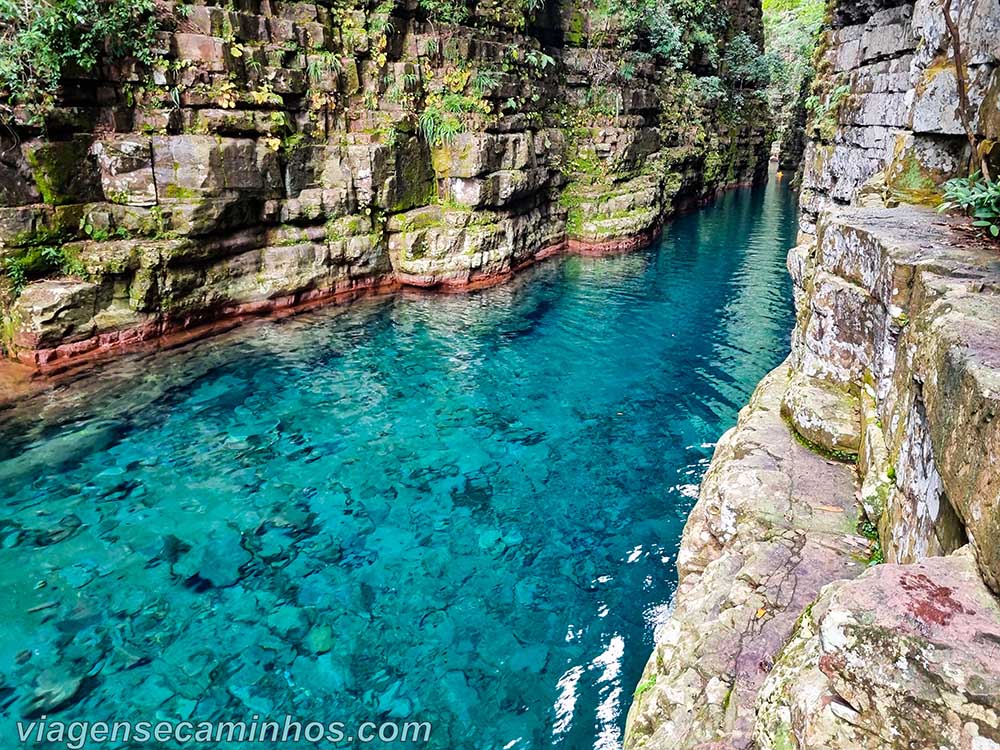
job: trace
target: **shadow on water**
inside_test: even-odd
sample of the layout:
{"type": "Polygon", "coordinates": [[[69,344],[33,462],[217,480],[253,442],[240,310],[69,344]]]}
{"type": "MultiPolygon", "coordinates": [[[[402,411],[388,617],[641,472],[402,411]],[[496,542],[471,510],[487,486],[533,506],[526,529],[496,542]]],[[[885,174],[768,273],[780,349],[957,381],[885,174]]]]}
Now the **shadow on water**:
{"type": "Polygon", "coordinates": [[[234,333],[159,355],[127,357],[5,414],[0,429],[0,583],[5,593],[0,639],[0,733],[14,733],[13,718],[46,713],[63,718],[249,719],[253,714],[330,721],[419,720],[433,723],[431,748],[619,748],[625,711],[674,587],[676,546],[715,438],[731,425],[758,379],[785,356],[793,317],[783,256],[794,240],[794,197],[773,182],[766,189],[733,191],[702,212],[681,217],[647,250],[608,259],[569,257],[541,264],[503,286],[457,296],[396,295],[245,327],[234,333]]]}

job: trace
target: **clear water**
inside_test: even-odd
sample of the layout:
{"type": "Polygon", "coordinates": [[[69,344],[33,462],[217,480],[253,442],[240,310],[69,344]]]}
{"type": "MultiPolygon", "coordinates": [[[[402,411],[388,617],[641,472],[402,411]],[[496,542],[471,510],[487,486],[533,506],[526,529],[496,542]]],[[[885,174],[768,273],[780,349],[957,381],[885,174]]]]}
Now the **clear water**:
{"type": "Polygon", "coordinates": [[[16,718],[249,720],[252,715],[347,722],[405,719],[432,722],[431,748],[619,748],[625,712],[675,585],[674,559],[682,527],[715,439],[730,425],[758,379],[785,356],[792,317],[783,255],[794,239],[794,197],[773,183],[765,190],[732,192],[701,213],[678,218],[655,248],[619,257],[553,259],[496,288],[455,296],[405,294],[375,298],[282,321],[262,322],[182,350],[122,359],[90,377],[0,415],[0,745],[13,748],[16,718]]]}

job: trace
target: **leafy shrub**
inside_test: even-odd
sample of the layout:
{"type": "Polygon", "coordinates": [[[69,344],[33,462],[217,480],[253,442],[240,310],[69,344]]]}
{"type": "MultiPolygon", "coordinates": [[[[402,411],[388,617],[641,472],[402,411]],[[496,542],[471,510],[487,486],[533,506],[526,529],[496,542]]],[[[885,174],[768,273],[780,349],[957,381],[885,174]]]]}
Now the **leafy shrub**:
{"type": "Polygon", "coordinates": [[[145,64],[156,62],[155,35],[158,26],[154,0],[0,0],[0,106],[24,105],[37,123],[53,105],[60,81],[69,69],[76,68],[84,72],[92,70],[100,61],[133,58],[145,64]]]}
{"type": "MultiPolygon", "coordinates": [[[[726,25],[726,14],[710,0],[610,0],[603,12],[607,19],[606,27],[617,34],[619,47],[623,49],[633,48],[639,40],[646,40],[652,53],[677,69],[686,68],[691,60],[701,55],[713,63],[717,58],[717,41],[726,25]]],[[[598,8],[596,14],[598,27],[603,8],[598,8]]]]}
{"type": "Polygon", "coordinates": [[[73,276],[86,279],[90,276],[85,265],[62,245],[39,245],[26,248],[15,254],[7,255],[0,266],[0,302],[4,302],[3,308],[17,298],[29,282],[38,279],[55,276],[73,276]]]}
{"type": "Polygon", "coordinates": [[[482,68],[477,71],[472,82],[474,92],[481,97],[490,93],[501,85],[501,78],[499,73],[492,69],[482,68]]]}
{"type": "Polygon", "coordinates": [[[937,210],[942,211],[961,209],[974,218],[973,224],[994,239],[1000,238],[1000,182],[989,181],[983,178],[981,173],[977,172],[966,178],[957,178],[947,181],[944,185],[944,200],[937,210]]]}
{"type": "Polygon", "coordinates": [[[764,54],[753,40],[744,32],[739,32],[726,46],[722,61],[722,66],[726,80],[736,93],[749,89],[763,89],[779,76],[783,67],[783,61],[773,53],[764,54]]]}
{"type": "Polygon", "coordinates": [[[765,37],[765,49],[782,60],[784,64],[772,80],[768,92],[769,103],[776,116],[776,123],[779,133],[793,127],[796,118],[803,88],[807,88],[814,77],[813,57],[825,20],[825,0],[763,0],[763,17],[765,37]]]}
{"type": "Polygon", "coordinates": [[[448,24],[460,24],[470,18],[471,14],[468,4],[462,0],[419,0],[419,7],[425,11],[432,20],[448,24]]]}
{"type": "Polygon", "coordinates": [[[870,520],[866,518],[858,523],[858,529],[859,533],[870,541],[869,551],[868,556],[865,562],[870,566],[881,564],[885,561],[885,555],[880,540],[877,525],[870,520]]]}

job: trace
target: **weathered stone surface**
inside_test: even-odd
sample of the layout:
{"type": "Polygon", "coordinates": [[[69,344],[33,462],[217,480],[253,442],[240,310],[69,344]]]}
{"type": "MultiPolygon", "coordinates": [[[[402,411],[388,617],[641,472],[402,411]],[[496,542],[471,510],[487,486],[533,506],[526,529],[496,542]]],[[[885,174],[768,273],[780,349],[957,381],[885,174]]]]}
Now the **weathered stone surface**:
{"type": "MultiPolygon", "coordinates": [[[[817,109],[807,127],[810,138],[803,161],[803,197],[801,230],[812,235],[819,212],[835,203],[861,203],[863,186],[873,180],[883,180],[887,200],[936,205],[940,183],[963,170],[968,158],[964,129],[958,114],[957,84],[951,45],[942,10],[942,0],[917,0],[913,2],[862,2],[843,0],[834,4],[836,28],[826,34],[817,85],[824,106],[817,109]]],[[[997,95],[1000,90],[1000,45],[996,42],[1000,16],[992,0],[968,0],[953,4],[952,15],[958,20],[967,68],[968,90],[973,125],[982,140],[996,141],[1000,134],[997,95]]]]}
{"type": "MultiPolygon", "coordinates": [[[[409,6],[333,10],[323,3],[243,4],[238,10],[192,0],[175,28],[160,35],[164,63],[148,71],[132,64],[103,68],[83,79],[68,77],[45,132],[19,121],[14,155],[0,156],[0,177],[31,176],[15,190],[0,182],[0,253],[21,257],[31,246],[134,240],[147,249],[133,263],[120,264],[116,248],[86,250],[88,274],[106,293],[95,317],[103,341],[133,341],[217,317],[286,307],[347,290],[390,284],[430,286],[490,283],[553,251],[604,252],[647,244],[673,209],[702,202],[723,187],[762,179],[767,169],[766,117],[756,96],[725,113],[701,95],[695,79],[719,73],[712,59],[679,69],[588,25],[589,3],[557,4],[532,15],[512,6],[498,17],[477,8],[466,24],[437,26],[409,6]],[[439,226],[402,227],[416,211],[444,207],[439,226]],[[594,70],[617,70],[625,61],[631,74],[603,81],[595,103],[594,70]],[[178,242],[159,256],[148,244],[166,240],[178,242]],[[364,232],[343,232],[346,223],[366,223],[364,232]],[[445,129],[432,128],[435,110],[445,129]],[[116,324],[142,327],[116,331],[116,324]]],[[[726,17],[727,33],[745,29],[759,39],[761,18],[741,0],[726,17]]],[[[32,363],[92,353],[96,349],[74,341],[68,348],[22,353],[32,363]]],[[[56,275],[57,269],[39,267],[30,276],[56,275]]]]}
{"type": "Polygon", "coordinates": [[[546,248],[553,228],[547,212],[536,209],[520,215],[509,216],[459,210],[446,210],[433,206],[396,216],[389,225],[388,253],[396,274],[407,283],[420,286],[457,285],[472,283],[479,279],[503,276],[534,257],[537,252],[546,248]]]}
{"type": "MultiPolygon", "coordinates": [[[[859,472],[863,478],[861,489],[861,501],[867,517],[877,523],[882,517],[887,506],[888,498],[894,486],[894,478],[889,475],[895,471],[890,465],[889,456],[884,433],[878,415],[874,389],[870,384],[865,384],[861,393],[862,430],[861,434],[859,460],[859,472]]],[[[888,532],[883,532],[882,536],[888,536],[888,532]]]]}
{"type": "Polygon", "coordinates": [[[662,630],[629,719],[628,741],[632,747],[697,748],[995,748],[1000,697],[988,662],[998,609],[989,587],[998,587],[998,443],[995,421],[1000,382],[996,331],[1000,329],[1000,259],[943,216],[921,209],[840,208],[820,214],[815,240],[791,250],[788,259],[798,311],[791,361],[795,376],[771,374],[760,386],[735,431],[722,438],[685,531],[678,560],[680,581],[674,614],[662,630]],[[797,498],[844,498],[847,509],[856,495],[867,518],[878,526],[880,547],[853,534],[858,514],[838,530],[813,527],[789,505],[774,503],[777,476],[789,476],[797,498]],[[767,430],[768,394],[805,437],[828,448],[840,441],[859,453],[860,490],[846,466],[842,495],[823,482],[818,465],[807,468],[791,460],[798,446],[773,412],[767,430]],[[854,583],[833,583],[816,604],[769,594],[766,586],[790,576],[814,593],[827,582],[851,578],[883,555],[888,561],[854,583]],[[930,634],[913,607],[935,618],[957,600],[959,613],[980,618],[974,625],[950,625],[930,634]],[[806,542],[782,563],[775,553],[793,528],[806,542]],[[774,655],[791,632],[780,625],[803,614],[794,637],[771,672],[774,655]],[[952,552],[971,541],[959,557],[938,557],[952,552]],[[809,543],[822,538],[821,555],[809,543]],[[845,395],[859,391],[861,403],[845,395]],[[951,648],[956,638],[970,645],[951,648]]]}
{"type": "Polygon", "coordinates": [[[857,579],[830,584],[805,613],[767,680],[758,700],[755,736],[758,747],[806,750],[887,750],[919,748],[971,748],[987,750],[1000,745],[1000,604],[979,578],[973,555],[967,550],[948,557],[929,558],[912,565],[878,565],[857,579]]]}
{"type": "Polygon", "coordinates": [[[51,280],[30,285],[17,301],[13,309],[13,318],[19,322],[19,332],[14,344],[19,347],[39,348],[66,340],[77,340],[91,335],[94,331],[93,317],[97,310],[99,287],[92,283],[73,280],[51,280]]]}
{"type": "Polygon", "coordinates": [[[789,420],[796,431],[807,440],[831,452],[855,454],[859,451],[861,418],[858,399],[841,387],[800,374],[793,377],[782,400],[782,414],[789,420]]]}
{"type": "MultiPolygon", "coordinates": [[[[33,179],[30,166],[25,155],[9,137],[0,138],[0,206],[20,206],[40,202],[42,197],[33,179]]],[[[0,223],[0,232],[5,236],[12,236],[5,226],[0,223]]]]}
{"type": "Polygon", "coordinates": [[[158,136],[152,137],[153,166],[159,199],[167,202],[172,201],[181,202],[201,196],[210,196],[232,191],[277,195],[281,185],[277,155],[263,144],[251,139],[223,138],[208,136],[185,135],[176,137],[158,136]]]}
{"type": "Polygon", "coordinates": [[[626,743],[627,748],[750,748],[756,696],[776,657],[791,633],[800,612],[828,582],[861,574],[868,543],[854,531],[858,520],[855,477],[851,465],[829,461],[799,444],[780,415],[781,402],[788,385],[789,371],[785,364],[764,378],[735,427],[720,439],[697,503],[685,527],[678,563],[680,580],[673,615],[657,637],[657,646],[640,683],[647,687],[637,695],[629,715],[626,743]]]}
{"type": "Polygon", "coordinates": [[[151,143],[148,138],[128,137],[120,139],[97,141],[90,147],[98,162],[103,195],[107,201],[138,206],[151,206],[157,203],[156,184],[153,176],[151,143]]]}
{"type": "Polygon", "coordinates": [[[96,165],[89,153],[90,139],[87,135],[79,135],[69,140],[26,143],[20,147],[29,166],[38,192],[45,203],[55,205],[86,202],[99,199],[100,191],[96,165]]]}
{"type": "MultiPolygon", "coordinates": [[[[666,626],[630,715],[628,738],[631,745],[669,748],[854,749],[986,750],[1000,748],[1000,673],[997,666],[1000,609],[993,593],[1000,590],[1000,456],[997,417],[1000,394],[1000,258],[955,221],[898,203],[937,205],[941,183],[964,170],[969,154],[957,113],[956,78],[940,0],[870,2],[841,0],[831,6],[834,29],[827,33],[818,70],[819,101],[809,125],[801,194],[801,244],[788,255],[797,312],[790,362],[794,374],[781,406],[803,437],[828,448],[838,443],[857,451],[865,534],[879,537],[857,555],[857,563],[887,561],[862,576],[818,565],[831,582],[814,605],[786,597],[779,616],[802,617],[773,670],[771,658],[758,659],[767,682],[753,681],[734,656],[748,641],[735,623],[753,623],[740,605],[747,596],[742,571],[752,538],[773,546],[787,531],[788,514],[759,526],[712,497],[771,497],[771,487],[744,464],[762,457],[787,467],[790,449],[778,434],[762,433],[759,446],[747,447],[738,438],[752,420],[745,411],[735,433],[723,437],[682,540],[676,612],[666,626]]],[[[966,49],[974,126],[987,143],[1000,136],[998,35],[1000,6],[983,0],[953,3],[966,49]]],[[[768,384],[765,380],[748,409],[755,414],[768,384]]]]}
{"type": "Polygon", "coordinates": [[[945,554],[972,540],[990,586],[997,586],[1000,558],[996,543],[997,493],[995,472],[988,469],[1000,460],[991,414],[997,413],[998,367],[995,332],[1000,324],[1000,297],[981,291],[1000,288],[1000,261],[995,253],[967,242],[967,237],[938,215],[918,208],[891,209],[841,209],[821,217],[816,251],[795,257],[801,268],[793,275],[800,286],[799,330],[793,340],[793,362],[806,373],[857,384],[867,379],[876,406],[866,431],[874,436],[874,421],[885,442],[889,466],[864,479],[872,494],[884,495],[883,542],[888,560],[910,562],[932,554],[945,554]],[[892,489],[886,492],[882,474],[891,474],[892,489]]]}

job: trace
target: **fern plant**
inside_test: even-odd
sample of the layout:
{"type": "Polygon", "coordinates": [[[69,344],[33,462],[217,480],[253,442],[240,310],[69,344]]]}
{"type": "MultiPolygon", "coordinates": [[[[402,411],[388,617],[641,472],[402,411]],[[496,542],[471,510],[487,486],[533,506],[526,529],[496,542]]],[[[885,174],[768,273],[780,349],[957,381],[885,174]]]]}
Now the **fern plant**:
{"type": "Polygon", "coordinates": [[[428,106],[419,114],[418,123],[421,132],[428,144],[434,147],[439,147],[451,144],[463,129],[460,119],[453,113],[444,111],[440,108],[435,106],[428,106]]]}
{"type": "Polygon", "coordinates": [[[491,69],[483,68],[477,71],[472,82],[473,89],[476,94],[481,97],[487,95],[500,86],[501,81],[500,74],[496,71],[491,69]]]}
{"type": "Polygon", "coordinates": [[[66,70],[75,68],[85,72],[93,70],[100,62],[133,58],[148,67],[159,60],[155,36],[159,26],[155,0],[0,0],[0,110],[24,104],[34,122],[40,123],[47,112],[55,106],[57,91],[66,70]]]}

